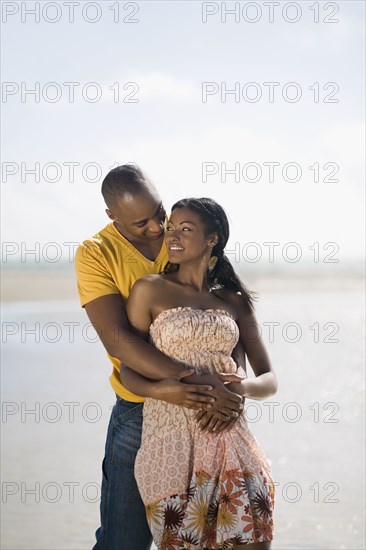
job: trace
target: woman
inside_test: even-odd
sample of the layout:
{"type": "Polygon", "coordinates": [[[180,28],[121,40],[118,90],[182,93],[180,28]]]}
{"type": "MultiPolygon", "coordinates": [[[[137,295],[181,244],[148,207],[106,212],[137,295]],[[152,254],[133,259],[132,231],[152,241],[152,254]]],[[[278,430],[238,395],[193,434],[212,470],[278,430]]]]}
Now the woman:
{"type": "MultiPolygon", "coordinates": [[[[122,382],[130,391],[145,396],[142,442],[135,464],[135,475],[146,510],[149,524],[158,550],[191,549],[269,549],[273,534],[274,486],[268,464],[263,451],[249,430],[244,414],[225,431],[214,432],[201,429],[194,411],[158,400],[154,381],[148,380],[124,366],[121,371],[122,382]]],[[[253,311],[253,296],[239,280],[223,251],[230,235],[228,221],[222,207],[210,198],[180,200],[173,206],[166,233],[169,261],[168,267],[163,275],[151,275],[136,282],[129,296],[127,311],[132,327],[142,337],[149,337],[156,347],[171,357],[193,368],[199,374],[236,373],[237,367],[231,355],[240,338],[256,377],[235,384],[235,393],[261,400],[277,391],[277,382],[261,338],[253,311]]]]}

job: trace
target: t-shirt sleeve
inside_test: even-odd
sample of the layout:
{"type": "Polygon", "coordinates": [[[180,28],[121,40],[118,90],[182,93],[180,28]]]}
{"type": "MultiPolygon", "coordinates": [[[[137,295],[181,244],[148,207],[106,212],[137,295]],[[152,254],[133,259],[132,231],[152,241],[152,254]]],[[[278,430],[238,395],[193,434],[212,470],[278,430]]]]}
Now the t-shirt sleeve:
{"type": "Polygon", "coordinates": [[[110,271],[103,255],[100,250],[99,246],[91,241],[86,241],[78,246],[75,256],[75,268],[77,276],[77,285],[81,306],[83,307],[91,301],[102,296],[112,294],[121,294],[117,286],[111,275],[110,271]]]}

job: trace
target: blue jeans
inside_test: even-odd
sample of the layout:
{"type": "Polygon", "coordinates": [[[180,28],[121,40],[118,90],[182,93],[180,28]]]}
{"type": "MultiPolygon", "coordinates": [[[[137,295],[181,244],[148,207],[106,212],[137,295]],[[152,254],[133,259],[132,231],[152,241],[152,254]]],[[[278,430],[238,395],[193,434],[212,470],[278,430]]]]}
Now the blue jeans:
{"type": "Polygon", "coordinates": [[[117,395],[117,400],[112,412],[109,424],[105,449],[105,455],[102,467],[103,473],[100,510],[101,516],[101,525],[96,532],[97,543],[92,550],[147,550],[151,548],[152,538],[146,519],[145,509],[138,490],[134,475],[134,468],[135,458],[141,442],[142,417],[143,403],[135,403],[123,400],[117,395]]]}

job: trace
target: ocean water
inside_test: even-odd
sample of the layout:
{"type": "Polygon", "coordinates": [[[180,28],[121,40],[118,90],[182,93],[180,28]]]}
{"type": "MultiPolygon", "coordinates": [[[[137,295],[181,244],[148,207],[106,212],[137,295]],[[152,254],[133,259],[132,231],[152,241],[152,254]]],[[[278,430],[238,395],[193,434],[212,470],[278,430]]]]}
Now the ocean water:
{"type": "MultiPolygon", "coordinates": [[[[273,476],[277,484],[275,514],[276,531],[273,549],[365,549],[364,514],[364,448],[364,294],[358,290],[339,292],[264,292],[256,309],[266,346],[279,380],[279,392],[263,402],[248,400],[246,410],[251,429],[264,449],[271,463],[273,476]]],[[[1,547],[8,550],[87,550],[93,546],[95,530],[98,526],[101,469],[106,431],[114,396],[109,384],[110,365],[104,351],[77,302],[54,302],[6,303],[3,309],[2,342],[2,522],[1,547]]]]}

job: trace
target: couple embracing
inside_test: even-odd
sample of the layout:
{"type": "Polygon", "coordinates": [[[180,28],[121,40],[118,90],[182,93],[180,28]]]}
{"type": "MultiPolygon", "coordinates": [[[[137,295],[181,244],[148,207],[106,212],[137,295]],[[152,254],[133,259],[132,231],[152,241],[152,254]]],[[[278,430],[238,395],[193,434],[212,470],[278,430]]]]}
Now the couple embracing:
{"type": "Polygon", "coordinates": [[[110,381],[117,398],[109,424],[102,470],[101,527],[97,530],[95,550],[149,550],[153,538],[158,550],[227,550],[232,549],[269,550],[273,536],[274,485],[264,452],[249,429],[243,411],[244,398],[263,399],[277,392],[277,381],[261,337],[254,311],[254,295],[237,276],[224,251],[229,237],[229,224],[223,208],[210,198],[187,198],[174,203],[169,219],[156,189],[140,169],[132,164],[114,168],[103,181],[102,191],[111,223],[78,247],[75,260],[80,299],[113,364],[110,381]],[[256,377],[246,378],[246,357],[256,377]]]}

